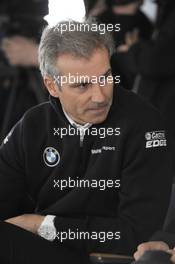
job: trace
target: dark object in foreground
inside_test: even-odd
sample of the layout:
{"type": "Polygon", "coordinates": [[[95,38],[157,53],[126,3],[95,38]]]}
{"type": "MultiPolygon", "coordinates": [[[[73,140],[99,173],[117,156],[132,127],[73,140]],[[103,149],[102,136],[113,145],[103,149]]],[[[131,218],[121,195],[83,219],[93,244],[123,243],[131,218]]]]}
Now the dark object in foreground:
{"type": "Polygon", "coordinates": [[[148,251],[143,254],[143,256],[137,261],[131,263],[134,264],[172,264],[171,259],[171,254],[168,253],[163,251],[148,251]]]}
{"type": "Polygon", "coordinates": [[[119,264],[127,264],[132,263],[130,262],[134,259],[130,256],[121,255],[115,254],[106,254],[96,253],[92,253],[94,254],[90,254],[90,258],[92,262],[93,263],[97,263],[95,264],[99,263],[112,264],[112,263],[119,264]]]}

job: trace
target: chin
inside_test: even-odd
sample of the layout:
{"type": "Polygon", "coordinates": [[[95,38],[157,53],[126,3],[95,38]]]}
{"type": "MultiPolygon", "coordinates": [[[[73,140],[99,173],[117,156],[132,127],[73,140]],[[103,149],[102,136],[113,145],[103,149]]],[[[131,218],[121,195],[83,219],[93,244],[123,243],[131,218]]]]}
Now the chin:
{"type": "Polygon", "coordinates": [[[105,121],[107,118],[110,108],[109,109],[105,109],[107,110],[100,113],[101,112],[93,112],[93,113],[91,112],[86,115],[86,119],[85,117],[84,120],[86,123],[96,124],[99,124],[105,121]]]}
{"type": "Polygon", "coordinates": [[[92,121],[88,123],[97,124],[99,124],[105,121],[107,117],[108,113],[105,114],[101,116],[98,116],[94,118],[92,118],[92,121]]]}

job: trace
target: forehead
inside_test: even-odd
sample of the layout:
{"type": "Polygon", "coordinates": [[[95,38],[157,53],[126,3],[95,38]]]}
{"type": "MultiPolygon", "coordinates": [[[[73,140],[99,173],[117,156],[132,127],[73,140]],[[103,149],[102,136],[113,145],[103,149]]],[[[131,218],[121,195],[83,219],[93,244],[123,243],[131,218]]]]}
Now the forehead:
{"type": "Polygon", "coordinates": [[[59,73],[60,72],[63,76],[63,74],[67,76],[70,73],[76,75],[77,73],[80,75],[97,75],[101,74],[105,72],[109,69],[110,65],[110,61],[109,54],[106,48],[102,48],[104,49],[96,49],[88,59],[86,58],[80,57],[76,57],[70,54],[63,54],[58,57],[56,64],[59,73]]]}

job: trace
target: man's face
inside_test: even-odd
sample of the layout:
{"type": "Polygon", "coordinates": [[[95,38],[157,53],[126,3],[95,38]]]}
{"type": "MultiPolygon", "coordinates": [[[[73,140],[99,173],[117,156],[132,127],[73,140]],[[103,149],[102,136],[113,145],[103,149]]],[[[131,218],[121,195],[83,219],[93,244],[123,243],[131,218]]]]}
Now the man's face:
{"type": "Polygon", "coordinates": [[[62,84],[61,89],[56,87],[57,91],[55,97],[58,97],[60,101],[63,108],[70,117],[76,122],[80,124],[90,123],[95,124],[103,122],[106,118],[110,109],[112,103],[113,89],[113,82],[111,73],[111,69],[108,51],[104,48],[105,49],[99,49],[94,51],[92,55],[88,60],[84,58],[78,58],[73,56],[69,54],[64,54],[59,57],[56,64],[58,69],[62,76],[67,79],[66,83],[62,84]],[[77,78],[71,79],[70,80],[70,75],[77,78]]]}

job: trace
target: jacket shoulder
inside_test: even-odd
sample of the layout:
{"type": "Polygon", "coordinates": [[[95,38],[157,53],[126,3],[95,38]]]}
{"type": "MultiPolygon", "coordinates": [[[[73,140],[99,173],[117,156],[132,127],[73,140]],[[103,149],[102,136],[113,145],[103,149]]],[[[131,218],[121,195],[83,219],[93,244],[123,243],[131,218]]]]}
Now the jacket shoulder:
{"type": "Polygon", "coordinates": [[[52,106],[50,102],[49,101],[44,103],[43,103],[33,107],[26,112],[23,117],[21,121],[22,121],[23,130],[26,136],[27,135],[32,135],[36,134],[36,135],[40,134],[43,129],[45,131],[50,129],[51,123],[54,123],[55,118],[56,120],[56,115],[55,111],[52,106]]]}
{"type": "Polygon", "coordinates": [[[51,111],[52,111],[52,107],[49,101],[42,103],[33,107],[26,111],[23,117],[25,119],[36,118],[37,116],[39,117],[40,115],[40,117],[51,111]]]}

